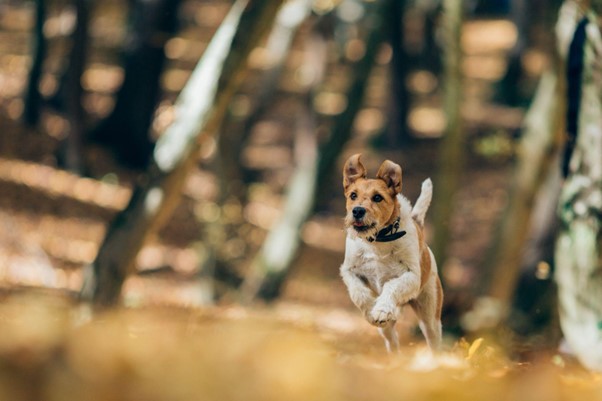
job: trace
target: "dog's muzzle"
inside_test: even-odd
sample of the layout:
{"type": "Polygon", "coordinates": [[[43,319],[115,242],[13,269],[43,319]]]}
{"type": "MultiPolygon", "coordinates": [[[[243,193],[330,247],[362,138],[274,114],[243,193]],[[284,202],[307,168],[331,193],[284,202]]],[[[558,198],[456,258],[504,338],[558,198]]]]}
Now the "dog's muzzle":
{"type": "Polygon", "coordinates": [[[351,213],[353,218],[353,227],[356,231],[361,232],[368,230],[371,226],[366,224],[365,225],[364,218],[366,214],[366,209],[363,207],[357,206],[352,209],[351,213]]]}
{"type": "Polygon", "coordinates": [[[357,206],[352,209],[352,213],[353,217],[357,220],[361,219],[365,216],[366,212],[366,209],[363,207],[357,206]]]}

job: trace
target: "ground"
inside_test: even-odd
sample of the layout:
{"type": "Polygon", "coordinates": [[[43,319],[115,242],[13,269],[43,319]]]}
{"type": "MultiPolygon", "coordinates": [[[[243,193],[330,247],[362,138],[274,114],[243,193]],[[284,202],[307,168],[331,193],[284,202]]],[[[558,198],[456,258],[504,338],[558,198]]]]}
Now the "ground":
{"type": "Polygon", "coordinates": [[[296,307],[283,303],[267,308],[224,307],[194,308],[157,307],[114,310],[96,315],[91,321],[87,312],[67,299],[47,294],[30,292],[26,295],[3,295],[0,307],[0,395],[3,399],[20,400],[114,399],[125,400],[239,400],[300,400],[304,399],[345,400],[385,399],[508,400],[536,399],[557,400],[600,399],[602,376],[579,368],[572,360],[557,354],[541,354],[534,361],[520,363],[508,359],[496,344],[484,338],[449,343],[444,351],[434,356],[421,344],[405,344],[399,354],[387,355],[375,337],[367,334],[351,315],[329,308],[296,307]]]}

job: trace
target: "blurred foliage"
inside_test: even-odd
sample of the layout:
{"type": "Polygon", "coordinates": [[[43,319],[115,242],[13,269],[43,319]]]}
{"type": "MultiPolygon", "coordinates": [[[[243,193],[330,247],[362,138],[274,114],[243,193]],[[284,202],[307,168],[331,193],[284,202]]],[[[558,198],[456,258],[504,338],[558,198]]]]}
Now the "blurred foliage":
{"type": "Polygon", "coordinates": [[[45,294],[4,296],[0,312],[0,398],[15,401],[68,400],[249,400],[377,400],[398,399],[493,400],[508,401],[529,399],[562,400],[601,400],[602,375],[582,370],[569,359],[559,354],[540,355],[538,359],[520,363],[509,360],[499,346],[487,339],[461,340],[439,355],[434,356],[422,346],[407,346],[397,355],[387,356],[364,345],[352,334],[343,335],[315,324],[315,316],[282,320],[271,310],[252,311],[234,307],[197,310],[162,308],[111,311],[89,320],[81,320],[81,311],[66,300],[45,294]]]}

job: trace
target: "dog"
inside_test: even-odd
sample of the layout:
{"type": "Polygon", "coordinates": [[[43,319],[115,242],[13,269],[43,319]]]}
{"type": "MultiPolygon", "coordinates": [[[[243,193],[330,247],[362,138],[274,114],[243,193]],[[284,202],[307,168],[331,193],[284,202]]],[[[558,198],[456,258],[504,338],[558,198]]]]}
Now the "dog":
{"type": "Polygon", "coordinates": [[[442,336],[441,313],[443,293],[434,256],[424,239],[424,219],[432,198],[432,182],[427,178],[422,184],[421,192],[414,206],[402,194],[402,168],[390,160],[383,161],[374,179],[367,178],[367,172],[360,160],[360,154],[355,154],[346,161],[343,171],[343,184],[346,201],[345,227],[347,231],[344,261],[339,271],[352,301],[359,309],[369,323],[377,327],[380,334],[384,339],[387,351],[399,350],[399,341],[395,326],[403,305],[410,304],[419,320],[419,326],[431,350],[439,350],[442,336]]]}

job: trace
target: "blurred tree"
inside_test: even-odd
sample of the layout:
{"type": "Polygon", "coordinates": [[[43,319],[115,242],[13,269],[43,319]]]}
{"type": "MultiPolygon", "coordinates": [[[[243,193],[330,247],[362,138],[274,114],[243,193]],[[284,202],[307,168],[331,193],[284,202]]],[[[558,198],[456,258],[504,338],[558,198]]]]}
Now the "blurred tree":
{"type": "MultiPolygon", "coordinates": [[[[253,94],[249,94],[250,110],[242,115],[236,107],[229,107],[218,140],[218,151],[212,169],[218,178],[220,190],[217,202],[222,211],[214,221],[200,223],[204,226],[203,245],[205,261],[199,270],[212,276],[218,281],[236,289],[243,281],[229,265],[230,255],[222,251],[225,238],[231,239],[239,236],[241,221],[237,221],[224,212],[224,208],[230,207],[234,204],[243,206],[247,201],[247,188],[252,180],[249,172],[240,161],[242,157],[242,152],[253,129],[273,103],[293,40],[298,28],[311,12],[311,0],[292,0],[285,3],[278,13],[275,23],[266,41],[264,57],[266,64],[260,73],[256,89],[253,94]]],[[[242,214],[238,217],[242,219],[242,214]]]]}
{"type": "Polygon", "coordinates": [[[376,147],[391,148],[399,148],[410,144],[415,139],[408,125],[407,119],[412,103],[412,93],[408,88],[408,80],[413,72],[420,71],[427,71],[435,76],[439,76],[441,69],[441,47],[436,39],[440,12],[440,1],[423,0],[413,1],[400,0],[392,3],[391,8],[387,14],[388,24],[391,28],[387,31],[392,53],[391,60],[389,64],[391,80],[390,91],[390,101],[387,107],[388,123],[383,133],[373,141],[376,147]],[[420,26],[420,33],[412,32],[420,26]]]}
{"type": "Polygon", "coordinates": [[[412,61],[405,49],[404,40],[404,36],[405,26],[403,22],[406,2],[402,0],[391,2],[391,9],[387,14],[389,28],[387,32],[389,36],[388,40],[391,46],[392,52],[392,57],[390,65],[391,77],[391,85],[390,95],[391,101],[388,107],[388,125],[387,130],[383,139],[387,146],[397,148],[408,142],[411,138],[408,131],[407,118],[411,102],[410,99],[410,94],[407,89],[406,82],[412,61]]]}
{"type": "Polygon", "coordinates": [[[566,60],[567,84],[567,137],[562,168],[566,177],[561,190],[559,205],[560,227],[555,253],[556,271],[555,276],[559,291],[560,321],[562,330],[569,347],[586,367],[597,370],[602,370],[602,244],[602,73],[600,67],[602,52],[602,37],[599,24],[602,8],[602,0],[592,0],[579,2],[565,1],[560,12],[557,27],[559,54],[566,60]]]}
{"type": "MultiPolygon", "coordinates": [[[[554,246],[558,225],[556,211],[561,181],[559,164],[559,152],[563,134],[562,128],[562,84],[552,74],[559,75],[558,66],[554,65],[556,72],[546,71],[542,77],[531,106],[525,119],[512,191],[512,200],[499,223],[498,230],[490,248],[484,268],[485,280],[482,290],[492,292],[495,285],[493,275],[509,280],[508,304],[501,309],[508,313],[506,324],[519,335],[531,335],[545,331],[546,337],[554,341],[559,333],[550,326],[557,323],[555,308],[556,304],[556,289],[552,280],[554,246]],[[539,170],[541,175],[532,182],[533,188],[520,188],[518,182],[528,168],[539,170]],[[513,267],[499,264],[498,255],[504,255],[502,264],[516,258],[516,272],[513,267]],[[536,145],[542,148],[542,153],[535,154],[530,150],[536,145]],[[492,273],[496,267],[500,271],[492,273]]],[[[541,0],[534,2],[514,0],[512,4],[513,19],[518,25],[518,40],[511,53],[507,75],[497,84],[506,88],[502,93],[507,103],[515,105],[524,103],[527,94],[520,83],[525,78],[522,66],[524,53],[529,45],[537,46],[531,38],[535,34],[534,29],[552,29],[557,17],[549,18],[551,14],[558,15],[557,1],[541,0]],[[528,24],[535,19],[538,24],[528,24]]]]}
{"type": "Polygon", "coordinates": [[[510,9],[511,11],[510,16],[516,27],[517,31],[517,39],[508,56],[508,63],[506,71],[504,75],[497,85],[497,91],[496,95],[501,102],[513,106],[520,105],[524,97],[521,91],[522,85],[519,84],[524,74],[522,66],[522,57],[530,42],[531,35],[528,29],[532,21],[533,7],[529,7],[527,0],[512,0],[510,9]]]}
{"type": "Polygon", "coordinates": [[[32,36],[31,53],[31,65],[29,73],[26,91],[24,97],[24,109],[23,118],[25,123],[31,126],[37,125],[40,117],[40,112],[42,97],[39,89],[39,85],[42,73],[42,69],[47,49],[46,39],[43,30],[46,17],[46,8],[44,0],[35,0],[36,10],[36,18],[34,28],[34,32],[32,36]]]}
{"type": "Polygon", "coordinates": [[[238,198],[244,203],[246,192],[246,185],[252,178],[240,162],[242,152],[254,127],[262,118],[273,102],[293,39],[298,28],[308,15],[311,5],[309,0],[293,0],[288,2],[282,7],[266,42],[264,59],[266,64],[259,77],[255,92],[250,100],[250,110],[244,116],[236,115],[238,111],[233,108],[229,108],[225,121],[224,134],[220,135],[218,143],[219,149],[219,168],[215,168],[220,172],[221,190],[225,197],[232,195],[238,198]]]}
{"type": "Polygon", "coordinates": [[[323,83],[324,75],[328,59],[327,50],[328,34],[324,28],[324,22],[327,17],[323,16],[313,21],[313,26],[304,43],[304,59],[303,105],[297,116],[295,136],[295,157],[296,169],[289,183],[286,201],[282,218],[270,230],[262,248],[253,261],[243,284],[243,299],[248,302],[257,296],[268,299],[273,299],[279,295],[280,286],[296,254],[300,241],[298,237],[302,224],[306,221],[315,201],[315,188],[317,156],[317,117],[312,103],[319,85],[323,83]]]}
{"type": "MultiPolygon", "coordinates": [[[[66,67],[61,77],[59,89],[50,104],[64,114],[69,124],[66,137],[60,142],[56,155],[58,164],[67,169],[80,174],[84,172],[85,168],[83,161],[83,148],[85,132],[85,115],[82,104],[83,91],[81,80],[85,66],[88,48],[88,31],[89,17],[92,0],[75,0],[75,25],[70,37],[71,49],[66,67]]],[[[46,3],[41,0],[36,0],[36,18],[32,46],[32,65],[30,69],[24,103],[24,121],[29,125],[35,125],[39,121],[42,103],[42,98],[39,87],[47,45],[44,33],[44,27],[46,15],[46,3]]]]}
{"type": "Polygon", "coordinates": [[[135,269],[135,259],[146,238],[157,230],[171,214],[177,203],[188,172],[195,166],[201,145],[215,135],[234,92],[241,83],[246,67],[247,56],[271,26],[282,0],[256,2],[237,0],[215,34],[175,104],[176,119],[157,142],[150,165],[143,180],[137,185],[126,209],[119,213],[110,226],[94,262],[86,268],[84,282],[81,292],[82,299],[93,302],[96,306],[111,306],[118,302],[124,280],[135,269]]]}
{"type": "Polygon", "coordinates": [[[461,69],[462,58],[461,41],[461,29],[463,18],[463,6],[461,0],[443,0],[443,35],[445,41],[443,61],[444,65],[444,102],[443,106],[447,121],[445,132],[440,147],[439,165],[435,185],[437,195],[434,199],[433,210],[433,220],[435,224],[435,231],[432,249],[437,261],[440,266],[444,266],[449,235],[449,222],[453,206],[454,196],[458,188],[458,184],[464,161],[464,136],[461,109],[463,94],[462,87],[463,79],[461,69]]]}
{"type": "MultiPolygon", "coordinates": [[[[512,106],[522,106],[527,104],[532,95],[526,82],[528,77],[524,68],[526,51],[533,47],[543,48],[551,43],[538,43],[537,38],[543,37],[539,32],[552,30],[555,23],[560,0],[510,0],[510,18],[516,27],[517,31],[517,39],[508,56],[508,63],[505,73],[496,85],[495,99],[500,102],[512,106]]],[[[546,47],[546,51],[551,50],[546,47]]]]}
{"type": "Polygon", "coordinates": [[[442,42],[438,28],[440,24],[441,7],[442,1],[438,0],[434,1],[424,1],[423,9],[424,19],[424,33],[423,44],[421,48],[421,58],[423,61],[423,67],[437,76],[440,74],[443,68],[442,51],[442,42]]]}
{"type": "Polygon", "coordinates": [[[68,66],[64,76],[64,86],[62,94],[63,110],[66,115],[69,125],[67,136],[62,140],[58,149],[57,159],[59,164],[67,169],[80,174],[84,172],[83,150],[85,131],[85,115],[82,103],[83,91],[81,81],[86,62],[88,47],[88,29],[91,4],[93,0],[75,0],[76,20],[75,28],[71,36],[71,49],[68,66]]]}
{"type": "Polygon", "coordinates": [[[506,325],[519,335],[526,336],[543,335],[549,343],[539,345],[546,346],[551,342],[557,343],[559,333],[556,306],[557,293],[552,274],[554,266],[554,254],[555,242],[558,230],[558,220],[556,212],[561,184],[561,175],[558,166],[559,159],[555,158],[548,172],[535,197],[531,214],[528,233],[520,261],[519,274],[512,299],[506,325]]]}
{"type": "Polygon", "coordinates": [[[164,49],[164,45],[173,35],[176,30],[178,9],[181,0],[130,0],[131,15],[129,21],[129,27],[123,52],[124,70],[124,78],[123,83],[117,94],[114,109],[91,134],[91,139],[109,147],[123,164],[136,168],[146,167],[152,154],[154,144],[150,136],[150,129],[160,92],[160,79],[166,59],[164,49]]]}
{"type": "Polygon", "coordinates": [[[508,205],[500,220],[499,225],[492,241],[492,246],[488,253],[483,275],[481,292],[495,299],[500,305],[499,311],[505,312],[497,318],[504,319],[509,310],[515,291],[521,269],[525,246],[529,237],[533,208],[538,192],[549,176],[557,158],[561,133],[558,128],[562,126],[562,102],[560,101],[561,87],[558,83],[556,72],[549,70],[542,76],[534,99],[525,118],[523,133],[517,152],[518,155],[508,205]]]}
{"type": "Polygon", "coordinates": [[[365,52],[362,58],[355,62],[351,70],[350,85],[346,93],[347,105],[344,111],[336,117],[325,142],[319,146],[314,138],[315,130],[311,134],[301,130],[300,143],[296,149],[303,154],[296,159],[298,164],[289,185],[282,218],[272,228],[262,248],[254,260],[243,286],[243,298],[247,300],[258,298],[272,300],[278,296],[296,255],[301,240],[300,235],[302,227],[314,208],[317,194],[321,192],[326,181],[344,146],[350,137],[354,120],[363,103],[364,94],[373,64],[387,29],[385,17],[391,6],[390,1],[384,0],[368,5],[363,23],[368,32],[365,41],[365,52]]]}

